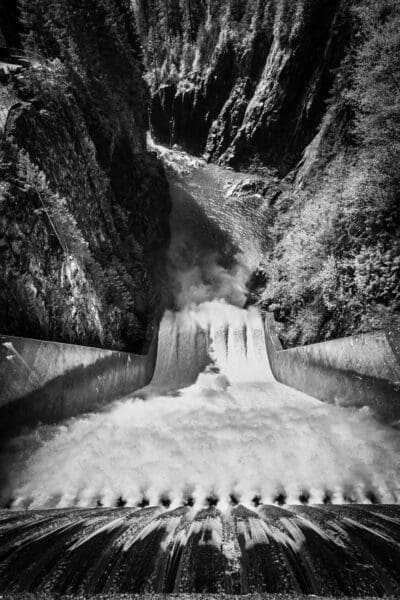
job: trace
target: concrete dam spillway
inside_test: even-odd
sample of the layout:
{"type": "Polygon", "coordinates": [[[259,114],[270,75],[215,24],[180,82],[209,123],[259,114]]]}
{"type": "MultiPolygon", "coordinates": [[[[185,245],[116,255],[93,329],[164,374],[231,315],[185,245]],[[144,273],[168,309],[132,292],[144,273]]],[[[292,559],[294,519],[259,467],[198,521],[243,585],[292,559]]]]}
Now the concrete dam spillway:
{"type": "Polygon", "coordinates": [[[0,511],[0,592],[46,592],[67,594],[122,593],[298,593],[324,595],[375,596],[394,595],[400,592],[400,436],[398,430],[377,420],[369,408],[353,409],[326,403],[275,381],[269,362],[263,318],[256,307],[243,308],[243,283],[261,252],[257,238],[247,234],[263,227],[237,203],[225,212],[222,199],[213,205],[221,173],[212,167],[191,178],[193,197],[176,187],[172,226],[170,276],[175,285],[176,308],[166,312],[159,328],[156,367],[150,384],[107,406],[56,423],[23,430],[3,444],[1,455],[1,499],[8,509],[0,511]]]}
{"type": "Polygon", "coordinates": [[[0,588],[1,592],[108,593],[215,593],[244,594],[252,592],[391,596],[400,590],[400,511],[397,505],[398,439],[387,427],[377,425],[371,416],[328,405],[275,382],[268,365],[262,319],[256,309],[245,310],[220,302],[207,302],[177,313],[167,312],[160,327],[157,367],[150,385],[103,411],[75,419],[50,430],[47,426],[14,442],[22,453],[10,470],[14,473],[12,509],[0,512],[0,588]],[[28,461],[20,448],[30,448],[28,461]]]}
{"type": "Polygon", "coordinates": [[[65,421],[59,425],[42,425],[11,440],[2,455],[8,464],[8,494],[12,508],[35,509],[80,506],[115,506],[120,499],[129,506],[139,506],[143,501],[157,506],[162,499],[177,508],[190,497],[199,509],[213,497],[220,508],[228,507],[232,498],[252,508],[254,497],[262,503],[273,503],[280,497],[283,503],[297,503],[301,499],[314,503],[376,500],[381,503],[398,503],[399,457],[400,444],[398,431],[377,422],[368,411],[354,411],[326,404],[275,381],[269,368],[263,321],[256,308],[242,309],[217,300],[166,314],[160,326],[157,364],[150,385],[99,411],[65,421]]]}

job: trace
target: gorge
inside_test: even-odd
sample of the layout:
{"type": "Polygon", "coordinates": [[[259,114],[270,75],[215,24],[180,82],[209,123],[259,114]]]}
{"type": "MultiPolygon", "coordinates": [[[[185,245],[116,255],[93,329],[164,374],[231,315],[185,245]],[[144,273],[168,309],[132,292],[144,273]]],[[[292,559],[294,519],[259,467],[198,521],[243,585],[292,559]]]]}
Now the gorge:
{"type": "Polygon", "coordinates": [[[27,395],[0,398],[0,594],[34,594],[33,599],[55,595],[180,594],[268,594],[396,597],[400,590],[400,435],[399,431],[400,307],[399,117],[400,113],[400,9],[395,0],[218,0],[20,0],[17,12],[8,0],[7,18],[1,19],[0,178],[0,376],[29,373],[32,385],[27,395]],[[270,322],[285,349],[314,347],[308,362],[317,369],[323,359],[318,343],[368,331],[370,336],[341,344],[344,386],[353,378],[385,391],[378,402],[309,395],[277,380],[272,359],[270,322]],[[62,371],[34,382],[55,343],[62,371]],[[20,339],[32,347],[28,362],[18,350],[20,339]],[[129,389],[114,384],[124,376],[129,389]]]}
{"type": "Polygon", "coordinates": [[[207,160],[259,175],[236,194],[270,209],[265,227],[265,248],[261,269],[261,284],[255,296],[262,307],[272,311],[281,325],[279,333],[285,347],[306,344],[386,327],[399,328],[399,244],[398,125],[400,80],[398,23],[399,8],[396,2],[351,1],[255,1],[238,0],[215,2],[139,2],[134,2],[144,50],[147,79],[152,90],[151,121],[153,135],[164,144],[177,144],[191,153],[204,154],[207,160]]]}

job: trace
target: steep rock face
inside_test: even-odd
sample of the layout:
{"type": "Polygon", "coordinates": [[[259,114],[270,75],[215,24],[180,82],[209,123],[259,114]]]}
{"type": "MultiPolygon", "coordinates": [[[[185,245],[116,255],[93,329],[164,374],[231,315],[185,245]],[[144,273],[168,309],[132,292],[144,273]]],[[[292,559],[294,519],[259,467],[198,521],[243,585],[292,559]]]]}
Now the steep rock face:
{"type": "Polygon", "coordinates": [[[237,65],[237,59],[234,47],[229,41],[218,51],[212,71],[205,78],[199,77],[192,85],[178,87],[174,84],[165,85],[152,97],[151,112],[151,124],[154,135],[166,144],[179,143],[192,153],[199,154],[204,151],[211,126],[214,118],[218,116],[224,105],[234,84],[237,65]]]}
{"type": "Polygon", "coordinates": [[[6,107],[8,113],[0,149],[2,157],[0,213],[0,326],[3,333],[143,352],[147,347],[161,309],[159,300],[165,251],[169,238],[170,197],[164,171],[154,155],[146,151],[147,105],[148,94],[141,75],[140,57],[128,3],[97,2],[95,7],[63,5],[54,0],[46,24],[40,22],[40,0],[23,5],[22,16],[32,30],[26,44],[38,57],[30,67],[10,77],[4,97],[11,98],[6,107]]]}
{"type": "MultiPolygon", "coordinates": [[[[337,46],[336,22],[338,2],[324,1],[304,3],[298,7],[291,23],[285,23],[289,28],[290,34],[282,26],[282,15],[276,16],[272,42],[263,72],[244,113],[243,120],[232,140],[226,140],[227,149],[220,145],[220,127],[224,125],[224,110],[211,130],[207,148],[210,158],[219,156],[222,150],[221,161],[234,166],[251,162],[254,155],[262,164],[270,165],[285,173],[298,161],[304,148],[313,137],[325,110],[325,102],[332,83],[331,70],[337,63],[340,52],[337,46]]],[[[239,92],[239,107],[237,101],[227,109],[231,113],[243,112],[245,105],[239,92]]]]}
{"type": "Polygon", "coordinates": [[[238,168],[263,165],[285,174],[296,165],[304,149],[314,136],[325,110],[325,103],[333,80],[332,69],[338,66],[342,57],[346,28],[342,20],[341,0],[299,0],[290,4],[281,1],[259,3],[251,8],[253,17],[245,31],[243,22],[232,22],[229,11],[213,15],[214,25],[220,30],[212,36],[205,23],[205,31],[200,29],[198,44],[201,52],[201,36],[205,36],[209,46],[202,66],[193,66],[193,70],[184,76],[166,78],[154,87],[151,116],[154,135],[163,143],[178,144],[193,153],[205,153],[210,160],[238,168]]]}

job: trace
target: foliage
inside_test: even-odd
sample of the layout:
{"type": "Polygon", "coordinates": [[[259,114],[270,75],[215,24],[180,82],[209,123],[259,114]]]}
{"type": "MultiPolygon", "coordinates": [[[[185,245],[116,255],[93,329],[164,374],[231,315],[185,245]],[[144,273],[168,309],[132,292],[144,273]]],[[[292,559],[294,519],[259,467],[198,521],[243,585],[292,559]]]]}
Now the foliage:
{"type": "Polygon", "coordinates": [[[329,152],[329,145],[338,144],[336,135],[326,136],[324,152],[330,159],[303,188],[282,196],[274,229],[272,233],[274,249],[266,268],[269,278],[263,301],[282,323],[281,336],[286,345],[310,342],[383,327],[400,327],[400,179],[398,167],[400,157],[400,8],[396,0],[360,0],[353,5],[354,23],[353,39],[337,75],[330,102],[330,109],[335,109],[340,116],[346,115],[346,123],[340,152],[329,152]]]}

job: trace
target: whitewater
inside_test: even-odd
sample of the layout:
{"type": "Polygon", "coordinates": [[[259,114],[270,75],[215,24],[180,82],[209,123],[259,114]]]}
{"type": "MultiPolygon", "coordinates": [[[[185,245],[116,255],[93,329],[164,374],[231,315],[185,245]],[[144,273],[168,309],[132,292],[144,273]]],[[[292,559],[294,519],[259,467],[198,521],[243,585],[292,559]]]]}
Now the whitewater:
{"type": "Polygon", "coordinates": [[[246,296],[245,281],[262,256],[262,206],[255,212],[247,212],[229,199],[229,185],[234,185],[237,176],[196,161],[189,164],[183,153],[164,152],[164,162],[178,174],[170,183],[174,201],[169,269],[174,305],[165,314],[160,326],[156,368],[151,384],[101,411],[69,420],[57,426],[41,426],[34,432],[23,433],[10,442],[7,455],[10,477],[9,485],[13,508],[38,508],[124,504],[128,506],[162,505],[166,508],[189,504],[197,507],[216,505],[223,511],[238,503],[255,508],[261,504],[378,502],[395,503],[400,500],[400,432],[378,422],[368,409],[354,410],[326,404],[276,382],[269,367],[262,316],[256,307],[244,308],[246,296]],[[175,165],[180,161],[184,168],[179,171],[175,165]]]}

